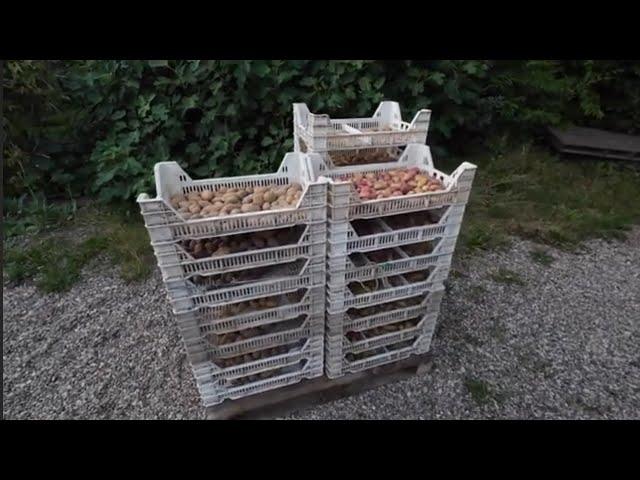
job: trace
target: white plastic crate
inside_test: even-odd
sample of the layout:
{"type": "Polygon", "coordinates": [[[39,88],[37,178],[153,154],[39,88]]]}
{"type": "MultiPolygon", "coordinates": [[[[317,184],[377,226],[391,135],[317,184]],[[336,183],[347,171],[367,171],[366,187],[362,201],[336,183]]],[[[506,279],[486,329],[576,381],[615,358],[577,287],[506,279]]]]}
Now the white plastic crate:
{"type": "MultiPolygon", "coordinates": [[[[189,336],[183,333],[183,340],[190,358],[197,364],[199,357],[216,363],[216,359],[224,359],[244,355],[262,350],[292,343],[298,340],[323,335],[324,331],[324,315],[305,316],[300,319],[299,325],[281,331],[277,331],[234,342],[217,345],[213,345],[208,341],[206,332],[189,336]]],[[[289,321],[297,320],[297,317],[280,322],[285,324],[289,321]]],[[[277,327],[277,324],[271,324],[272,327],[277,327]]]]}
{"type": "Polygon", "coordinates": [[[154,169],[157,195],[154,199],[145,194],[138,195],[138,202],[153,245],[162,242],[204,238],[278,228],[326,221],[326,195],[327,187],[325,181],[311,181],[308,158],[316,156],[321,160],[318,154],[287,153],[277,173],[270,174],[198,180],[192,180],[176,162],[163,162],[156,164],[154,169]],[[295,182],[303,187],[303,194],[294,208],[272,210],[191,220],[187,220],[170,205],[170,198],[175,195],[225,187],[230,188],[238,188],[274,185],[283,186],[295,182]]]}
{"type": "Polygon", "coordinates": [[[390,101],[385,101],[380,103],[372,117],[362,118],[330,119],[329,115],[311,113],[305,103],[293,103],[294,139],[294,151],[302,151],[317,152],[361,148],[402,146],[412,143],[422,144],[426,143],[431,111],[426,109],[420,110],[410,123],[402,120],[399,103],[390,101]]]}
{"type": "MultiPolygon", "coordinates": [[[[425,322],[425,323],[420,333],[408,338],[404,338],[398,341],[407,345],[400,348],[394,349],[394,344],[390,342],[381,342],[385,345],[374,347],[370,352],[372,356],[356,360],[350,360],[347,358],[352,352],[347,353],[340,357],[332,354],[332,358],[329,358],[329,352],[325,353],[325,372],[328,378],[337,378],[349,373],[354,373],[370,369],[402,360],[411,356],[425,353],[429,350],[436,323],[435,314],[425,322]]],[[[394,340],[398,340],[397,336],[394,340]]]]}
{"type": "Polygon", "coordinates": [[[179,244],[175,242],[166,242],[153,245],[154,250],[164,282],[170,282],[187,279],[197,275],[211,275],[290,262],[301,258],[322,257],[326,255],[326,222],[306,225],[304,232],[298,241],[289,245],[241,252],[233,254],[196,259],[179,244]]]}
{"type": "Polygon", "coordinates": [[[222,334],[243,329],[263,326],[292,319],[302,315],[315,316],[315,317],[324,315],[325,309],[325,287],[323,285],[310,288],[302,289],[301,300],[293,301],[288,298],[288,294],[296,293],[295,289],[288,291],[276,296],[277,300],[275,307],[257,310],[251,310],[233,315],[229,314],[230,308],[241,301],[212,307],[208,306],[200,307],[194,311],[176,315],[178,326],[184,338],[192,338],[197,335],[203,335],[209,333],[222,334]]]}
{"type": "Polygon", "coordinates": [[[348,331],[359,331],[382,326],[397,322],[404,321],[414,318],[422,314],[439,311],[440,305],[445,292],[444,287],[436,290],[424,293],[411,299],[420,302],[408,307],[404,306],[388,311],[381,311],[360,317],[347,311],[342,312],[335,314],[327,314],[326,320],[327,330],[328,333],[334,332],[345,333],[348,331]]]}
{"type": "Polygon", "coordinates": [[[350,222],[329,222],[327,256],[334,257],[347,255],[356,252],[368,252],[426,241],[430,241],[444,237],[457,237],[460,230],[465,207],[461,205],[449,206],[437,223],[414,227],[398,229],[392,229],[383,218],[376,219],[375,221],[382,232],[368,235],[358,235],[350,222]]]}
{"type": "Polygon", "coordinates": [[[229,399],[237,399],[300,382],[304,379],[311,379],[321,376],[323,372],[324,358],[323,339],[320,335],[306,340],[301,347],[287,353],[225,369],[220,369],[211,362],[206,362],[193,366],[194,374],[204,407],[215,405],[229,399]],[[250,382],[240,385],[234,386],[233,381],[265,372],[277,372],[277,375],[270,378],[250,382]]]}
{"type": "Polygon", "coordinates": [[[422,334],[424,330],[431,329],[437,318],[437,312],[424,313],[418,324],[413,327],[372,337],[359,340],[349,341],[343,332],[337,332],[327,331],[325,340],[326,342],[326,361],[336,358],[336,355],[341,356],[347,353],[359,353],[397,343],[408,339],[412,339],[422,334]]]}
{"type": "MultiPolygon", "coordinates": [[[[200,306],[214,306],[238,301],[249,300],[307,287],[319,286],[325,284],[326,270],[326,264],[323,258],[317,257],[306,260],[308,261],[301,271],[297,265],[292,267],[277,278],[270,278],[226,288],[220,288],[206,292],[206,284],[198,286],[189,280],[178,281],[166,284],[169,300],[175,313],[178,314],[197,310],[200,306]]],[[[209,277],[203,277],[206,282],[209,277]]]]}
{"type": "Polygon", "coordinates": [[[432,269],[426,280],[412,283],[403,278],[399,280],[404,284],[397,286],[393,286],[389,280],[392,277],[385,277],[378,279],[380,286],[378,289],[367,293],[355,294],[349,290],[348,285],[334,290],[328,284],[327,293],[327,313],[339,313],[353,307],[361,307],[388,302],[418,295],[424,292],[439,289],[447,278],[450,270],[450,266],[440,266],[432,269]]]}
{"type": "Polygon", "coordinates": [[[465,161],[449,175],[434,168],[430,148],[425,145],[412,144],[407,146],[399,160],[394,162],[346,167],[330,169],[321,156],[310,156],[306,158],[310,165],[309,169],[312,173],[312,178],[318,180],[329,179],[328,198],[328,218],[335,222],[365,218],[371,218],[436,208],[448,205],[463,204],[467,203],[477,166],[465,161]],[[374,200],[362,200],[349,180],[341,179],[356,173],[365,174],[412,167],[418,167],[423,174],[440,179],[446,188],[441,191],[428,192],[374,200]]]}
{"type": "Polygon", "coordinates": [[[326,165],[330,169],[336,169],[350,166],[361,165],[367,165],[385,163],[392,161],[397,161],[401,156],[404,149],[400,147],[378,148],[359,148],[351,150],[342,150],[330,152],[319,152],[321,155],[326,165]],[[373,154],[381,155],[382,154],[391,158],[385,162],[371,159],[371,160],[364,162],[357,161],[359,156],[373,156],[373,154]],[[350,160],[346,160],[345,157],[350,157],[350,160]]]}
{"type": "Polygon", "coordinates": [[[368,259],[361,253],[356,254],[363,256],[364,265],[355,265],[348,255],[341,255],[327,258],[328,283],[337,287],[351,281],[357,280],[364,281],[386,276],[401,274],[434,266],[450,266],[457,237],[440,238],[432,252],[423,255],[409,256],[399,247],[393,247],[401,258],[380,263],[376,263],[368,259]]]}

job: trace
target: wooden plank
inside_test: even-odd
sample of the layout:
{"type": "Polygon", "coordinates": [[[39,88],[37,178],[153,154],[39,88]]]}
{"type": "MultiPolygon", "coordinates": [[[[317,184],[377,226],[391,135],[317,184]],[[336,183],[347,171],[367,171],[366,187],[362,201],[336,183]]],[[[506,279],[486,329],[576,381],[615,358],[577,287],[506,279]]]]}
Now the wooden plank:
{"type": "Polygon", "coordinates": [[[605,150],[621,156],[625,151],[631,154],[640,154],[640,136],[616,133],[598,129],[578,127],[571,127],[566,129],[550,128],[549,130],[554,139],[554,143],[561,148],[585,149],[594,150],[605,150]]]}
{"type": "Polygon", "coordinates": [[[271,418],[285,414],[294,410],[300,410],[341,398],[346,397],[366,391],[381,385],[402,380],[411,377],[417,373],[421,374],[429,371],[432,365],[431,353],[416,355],[395,363],[348,375],[335,379],[329,379],[325,377],[303,381],[297,384],[233,401],[227,401],[207,409],[207,418],[211,420],[246,419],[258,419],[271,418]]]}
{"type": "Polygon", "coordinates": [[[597,157],[602,158],[607,158],[621,160],[633,160],[640,161],[640,153],[633,153],[629,152],[623,153],[613,151],[582,148],[561,147],[557,149],[562,153],[597,157]]]}

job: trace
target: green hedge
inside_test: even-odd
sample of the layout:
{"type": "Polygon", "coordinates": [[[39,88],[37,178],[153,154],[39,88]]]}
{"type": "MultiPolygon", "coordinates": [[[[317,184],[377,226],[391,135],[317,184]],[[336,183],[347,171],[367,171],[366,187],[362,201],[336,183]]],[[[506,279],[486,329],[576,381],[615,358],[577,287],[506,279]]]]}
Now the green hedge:
{"type": "Polygon", "coordinates": [[[8,137],[5,143],[5,196],[18,196],[29,191],[55,195],[96,195],[104,201],[130,200],[141,191],[153,192],[152,167],[157,161],[176,160],[194,177],[219,176],[272,171],[278,165],[284,153],[292,149],[292,102],[305,101],[312,111],[344,116],[369,116],[382,99],[399,100],[405,118],[424,106],[433,110],[430,144],[438,155],[463,152],[472,147],[485,145],[488,139],[503,135],[533,137],[540,135],[546,126],[572,122],[631,132],[640,131],[640,65],[631,61],[303,61],[190,61],[8,61],[5,73],[5,113],[8,137]]]}

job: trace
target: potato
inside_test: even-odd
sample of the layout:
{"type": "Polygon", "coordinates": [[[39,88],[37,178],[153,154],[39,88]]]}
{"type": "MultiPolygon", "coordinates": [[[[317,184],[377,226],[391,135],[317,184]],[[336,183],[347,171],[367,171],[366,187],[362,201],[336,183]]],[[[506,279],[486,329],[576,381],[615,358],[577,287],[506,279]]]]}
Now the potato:
{"type": "Polygon", "coordinates": [[[264,202],[268,202],[271,203],[275,201],[277,199],[278,195],[273,190],[269,190],[264,193],[263,198],[264,202]]]}
{"type": "Polygon", "coordinates": [[[265,304],[267,308],[274,308],[278,306],[278,302],[275,298],[271,297],[269,298],[267,298],[265,304]]]}
{"type": "Polygon", "coordinates": [[[262,208],[263,212],[265,210],[270,210],[271,208],[271,204],[268,202],[264,202],[266,203],[263,203],[261,208],[262,208]]]}
{"type": "Polygon", "coordinates": [[[200,207],[197,203],[192,203],[189,207],[189,211],[192,215],[193,214],[200,212],[201,208],[200,207]]]}
{"type": "Polygon", "coordinates": [[[252,196],[252,202],[258,205],[262,205],[265,201],[264,196],[262,193],[254,193],[252,196]]]}
{"type": "Polygon", "coordinates": [[[234,193],[226,193],[222,198],[224,203],[228,204],[233,203],[239,203],[241,202],[241,198],[238,194],[234,193]]]}
{"type": "Polygon", "coordinates": [[[190,204],[190,202],[186,200],[181,200],[183,201],[178,202],[178,206],[181,208],[189,208],[190,204]]]}
{"type": "Polygon", "coordinates": [[[210,201],[213,197],[214,195],[212,191],[210,190],[202,190],[204,191],[200,192],[200,198],[205,201],[210,201]]]}
{"type": "Polygon", "coordinates": [[[233,208],[230,212],[231,215],[233,215],[237,214],[242,213],[241,209],[237,208],[233,208]]]}
{"type": "Polygon", "coordinates": [[[205,208],[211,205],[208,201],[200,200],[198,200],[197,203],[201,208],[205,208]]]}
{"type": "Polygon", "coordinates": [[[251,210],[253,206],[253,205],[248,203],[244,203],[241,207],[241,209],[240,209],[242,213],[249,213],[251,210]]]}
{"type": "Polygon", "coordinates": [[[197,192],[191,192],[187,194],[187,199],[190,201],[196,201],[201,199],[199,193],[197,192]]]}

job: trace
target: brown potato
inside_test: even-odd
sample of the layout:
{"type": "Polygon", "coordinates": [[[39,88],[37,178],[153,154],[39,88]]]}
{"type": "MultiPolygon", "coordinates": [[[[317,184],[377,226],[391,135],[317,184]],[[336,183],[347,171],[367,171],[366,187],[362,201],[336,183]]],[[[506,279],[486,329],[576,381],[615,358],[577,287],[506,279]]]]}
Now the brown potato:
{"type": "Polygon", "coordinates": [[[200,212],[201,208],[200,207],[197,203],[192,203],[189,207],[189,211],[192,215],[193,214],[200,212]]]}
{"type": "Polygon", "coordinates": [[[200,198],[205,201],[210,201],[213,197],[214,195],[212,191],[210,190],[202,190],[204,191],[200,192],[200,198]]]}
{"type": "Polygon", "coordinates": [[[227,204],[232,203],[239,203],[241,202],[241,198],[238,194],[234,193],[228,193],[223,196],[223,202],[227,204]]]}

